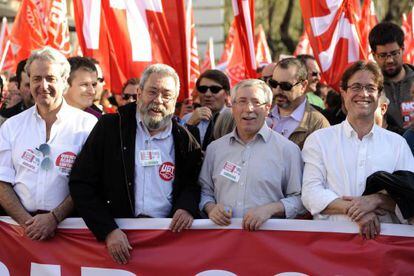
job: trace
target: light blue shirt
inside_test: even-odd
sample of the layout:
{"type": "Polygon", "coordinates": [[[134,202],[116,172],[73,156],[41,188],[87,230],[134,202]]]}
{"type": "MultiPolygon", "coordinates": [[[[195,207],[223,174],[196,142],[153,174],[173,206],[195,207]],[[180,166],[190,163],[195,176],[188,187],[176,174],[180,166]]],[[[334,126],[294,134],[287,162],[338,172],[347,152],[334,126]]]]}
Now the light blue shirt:
{"type": "Polygon", "coordinates": [[[287,138],[291,137],[290,136],[299,125],[304,115],[306,104],[306,99],[288,116],[280,116],[278,106],[274,107],[266,121],[269,127],[280,134],[287,138]]]}

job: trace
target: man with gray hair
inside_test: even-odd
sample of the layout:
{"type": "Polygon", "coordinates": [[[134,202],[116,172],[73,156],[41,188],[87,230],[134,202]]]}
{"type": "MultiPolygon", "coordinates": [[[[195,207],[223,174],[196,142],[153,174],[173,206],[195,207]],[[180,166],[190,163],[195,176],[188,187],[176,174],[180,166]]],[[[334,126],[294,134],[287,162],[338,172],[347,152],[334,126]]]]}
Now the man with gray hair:
{"type": "Polygon", "coordinates": [[[236,125],[235,130],[210,144],[207,149],[205,158],[199,178],[202,190],[200,209],[205,211],[210,219],[215,223],[222,226],[230,224],[232,218],[243,218],[243,228],[250,231],[257,230],[268,219],[272,217],[279,217],[294,218],[304,210],[300,199],[302,172],[302,162],[299,147],[270,129],[265,123],[265,119],[270,109],[273,94],[264,81],[251,79],[242,81],[231,90],[232,110],[236,125]]]}
{"type": "Polygon", "coordinates": [[[114,218],[160,218],[173,217],[169,228],[175,232],[191,227],[193,219],[199,215],[198,206],[200,198],[200,188],[197,182],[202,156],[200,146],[184,127],[177,124],[172,118],[180,88],[178,76],[172,67],[162,64],[154,64],[145,69],[140,80],[136,103],[130,103],[118,109],[118,114],[106,114],[99,120],[84,146],[74,166],[69,183],[71,194],[77,209],[89,228],[99,241],[105,241],[109,253],[116,263],[125,264],[129,261],[131,247],[126,234],[118,226],[114,218]]]}
{"type": "Polygon", "coordinates": [[[30,90],[36,105],[7,120],[0,129],[0,204],[6,213],[24,228],[25,234],[33,240],[44,240],[52,237],[59,222],[69,215],[73,209],[73,205],[68,186],[68,177],[75,159],[82,146],[97,120],[89,114],[68,105],[62,96],[67,87],[67,80],[70,69],[69,63],[61,53],[48,46],[32,53],[26,64],[25,70],[29,78],[30,84],[30,90]]]}

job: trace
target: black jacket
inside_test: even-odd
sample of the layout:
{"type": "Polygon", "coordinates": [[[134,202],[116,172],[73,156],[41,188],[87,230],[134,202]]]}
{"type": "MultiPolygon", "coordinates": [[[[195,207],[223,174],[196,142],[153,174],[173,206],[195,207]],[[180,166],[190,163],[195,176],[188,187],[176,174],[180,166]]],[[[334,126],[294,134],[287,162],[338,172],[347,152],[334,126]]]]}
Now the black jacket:
{"type": "MultiPolygon", "coordinates": [[[[89,228],[99,240],[104,240],[109,233],[118,227],[114,218],[133,218],[135,214],[134,182],[135,178],[135,144],[137,123],[136,118],[136,103],[131,103],[119,109],[117,114],[107,114],[102,117],[92,131],[74,165],[70,176],[69,187],[76,208],[89,228]]],[[[177,209],[184,209],[191,213],[195,218],[199,216],[198,206],[200,199],[200,187],[197,182],[202,160],[202,153],[199,145],[186,129],[173,121],[172,133],[175,151],[175,177],[173,182],[171,218],[177,209]]]]}

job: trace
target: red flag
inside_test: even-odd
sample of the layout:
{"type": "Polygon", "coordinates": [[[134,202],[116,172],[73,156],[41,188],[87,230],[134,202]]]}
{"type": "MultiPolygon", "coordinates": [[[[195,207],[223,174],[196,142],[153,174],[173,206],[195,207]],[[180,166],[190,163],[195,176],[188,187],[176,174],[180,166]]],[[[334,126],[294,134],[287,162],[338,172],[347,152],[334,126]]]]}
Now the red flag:
{"type": "Polygon", "coordinates": [[[7,18],[3,16],[0,34],[0,72],[8,71],[10,73],[9,74],[15,71],[16,64],[15,59],[11,45],[9,29],[8,28],[7,18]]]}
{"type": "Polygon", "coordinates": [[[41,0],[23,0],[15,19],[12,30],[12,42],[17,49],[17,61],[27,58],[33,50],[41,48],[45,46],[50,46],[60,51],[67,56],[69,55],[71,49],[69,39],[69,32],[67,18],[67,9],[65,0],[55,0],[51,1],[41,0]]]}
{"type": "Polygon", "coordinates": [[[260,24],[259,23],[257,30],[257,32],[255,38],[255,53],[256,53],[255,57],[257,65],[262,66],[272,63],[272,59],[269,47],[267,43],[266,36],[262,25],[260,24]]]}
{"type": "Polygon", "coordinates": [[[214,48],[213,39],[211,36],[208,41],[204,59],[203,63],[201,67],[201,72],[203,72],[209,69],[215,69],[215,65],[214,48]]]}
{"type": "Polygon", "coordinates": [[[188,62],[189,84],[189,93],[191,96],[192,91],[195,87],[195,84],[200,74],[199,58],[198,54],[197,39],[195,31],[195,26],[192,5],[192,0],[188,0],[187,3],[186,9],[187,37],[188,35],[187,41],[188,43],[186,48],[191,50],[187,52],[189,53],[188,62]]]}
{"type": "Polygon", "coordinates": [[[234,43],[236,28],[236,23],[234,19],[229,29],[223,51],[218,64],[217,67],[221,68],[224,70],[227,66],[229,59],[229,58],[232,54],[234,49],[234,43]]]}
{"type": "Polygon", "coordinates": [[[300,35],[299,41],[293,55],[295,56],[304,54],[309,55],[314,55],[313,52],[308,36],[305,29],[304,31],[301,36],[300,35]]]}
{"type": "Polygon", "coordinates": [[[234,48],[232,54],[229,58],[228,65],[226,71],[230,79],[232,86],[244,78],[257,78],[256,68],[257,68],[255,56],[254,39],[254,0],[235,0],[232,2],[235,19],[236,30],[234,40],[234,48]]]}
{"type": "Polygon", "coordinates": [[[403,13],[402,18],[402,28],[404,32],[404,44],[405,48],[403,56],[403,59],[405,63],[413,64],[414,62],[414,40],[413,19],[413,15],[414,13],[412,11],[407,14],[403,13]]]}
{"type": "Polygon", "coordinates": [[[340,80],[345,69],[352,63],[358,60],[366,60],[367,57],[361,45],[357,19],[355,15],[354,0],[301,0],[300,2],[306,31],[317,61],[322,71],[323,76],[329,85],[337,89],[339,88],[340,80]]]}
{"type": "Polygon", "coordinates": [[[182,89],[178,100],[181,101],[189,96],[188,84],[189,84],[186,26],[184,0],[164,1],[159,0],[133,1],[114,0],[110,1],[98,1],[74,0],[75,20],[79,42],[85,56],[92,56],[99,61],[104,71],[106,80],[114,93],[120,93],[122,85],[126,80],[132,77],[139,77],[144,69],[149,65],[155,63],[164,63],[173,67],[180,77],[182,89]]]}
{"type": "Polygon", "coordinates": [[[361,17],[359,21],[359,27],[361,38],[361,45],[365,52],[365,55],[369,57],[373,60],[371,49],[369,45],[369,40],[368,38],[370,30],[376,25],[378,24],[378,20],[376,15],[374,1],[370,0],[364,0],[363,7],[362,5],[361,17]]]}

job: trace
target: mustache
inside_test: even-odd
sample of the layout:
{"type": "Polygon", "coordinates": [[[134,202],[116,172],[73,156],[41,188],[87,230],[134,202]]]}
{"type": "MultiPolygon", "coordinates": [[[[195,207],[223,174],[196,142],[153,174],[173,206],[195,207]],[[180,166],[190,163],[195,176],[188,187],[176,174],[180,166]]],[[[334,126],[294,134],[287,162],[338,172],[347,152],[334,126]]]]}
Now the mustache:
{"type": "Polygon", "coordinates": [[[149,105],[144,108],[144,112],[146,113],[151,109],[155,109],[153,110],[159,111],[164,115],[166,115],[167,111],[165,107],[163,106],[159,106],[154,103],[150,103],[149,105]]]}

